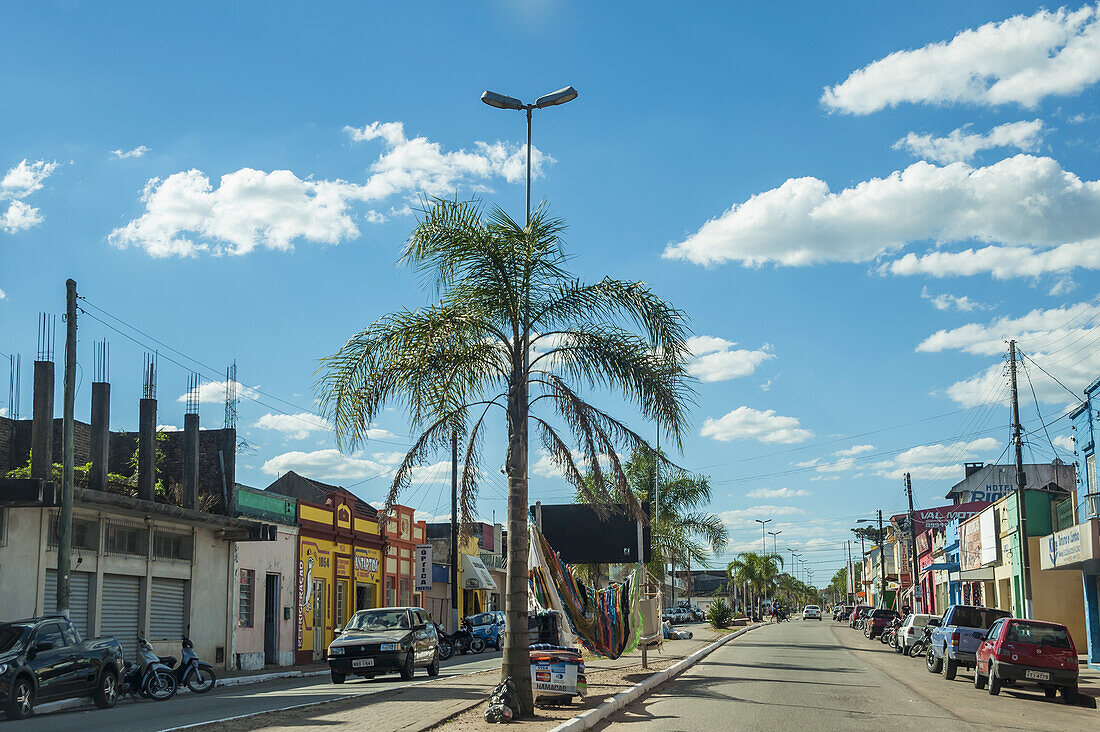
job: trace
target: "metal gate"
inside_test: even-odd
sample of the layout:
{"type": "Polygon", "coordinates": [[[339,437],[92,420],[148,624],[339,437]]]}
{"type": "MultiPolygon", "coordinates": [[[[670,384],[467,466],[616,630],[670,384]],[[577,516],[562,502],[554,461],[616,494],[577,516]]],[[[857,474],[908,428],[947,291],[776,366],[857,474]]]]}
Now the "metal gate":
{"type": "MultiPolygon", "coordinates": [[[[90,607],[91,581],[94,575],[86,572],[70,572],[70,618],[83,638],[89,637],[90,622],[89,607],[90,607]]],[[[47,569],[45,588],[45,612],[49,614],[57,612],[56,600],[57,582],[57,571],[53,569],[47,569]]]]}
{"type": "Polygon", "coordinates": [[[125,660],[137,661],[137,640],[140,629],[140,594],[141,584],[139,576],[105,574],[103,578],[102,600],[100,604],[100,636],[114,636],[122,646],[125,660]]]}
{"type": "Polygon", "coordinates": [[[280,574],[267,574],[265,580],[264,640],[265,665],[278,665],[278,619],[280,574]]]}
{"type": "Polygon", "coordinates": [[[314,660],[322,659],[325,650],[324,641],[324,628],[325,610],[324,606],[325,594],[325,583],[323,579],[314,579],[313,615],[313,656],[314,660]]]}
{"type": "Polygon", "coordinates": [[[149,640],[181,641],[185,628],[185,617],[187,581],[181,579],[152,577],[150,601],[149,640]]]}

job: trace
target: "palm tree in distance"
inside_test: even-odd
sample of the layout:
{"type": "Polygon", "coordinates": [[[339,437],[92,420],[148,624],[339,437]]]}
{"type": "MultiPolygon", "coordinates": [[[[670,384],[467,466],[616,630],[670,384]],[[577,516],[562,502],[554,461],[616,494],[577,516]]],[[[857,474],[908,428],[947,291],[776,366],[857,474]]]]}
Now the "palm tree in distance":
{"type": "Polygon", "coordinates": [[[765,595],[769,590],[773,589],[783,563],[783,558],[777,554],[764,554],[753,552],[742,552],[727,566],[727,573],[731,580],[738,584],[748,584],[751,589],[757,596],[757,613],[762,612],[762,602],[765,595]]]}
{"type": "Polygon", "coordinates": [[[433,305],[388,314],[353,336],[337,353],[321,360],[318,385],[324,415],[332,421],[341,450],[355,449],[365,441],[374,421],[390,403],[403,408],[418,437],[394,473],[384,512],[397,500],[418,467],[438,453],[450,451],[452,436],[462,436],[460,496],[462,523],[469,526],[475,513],[483,430],[490,413],[503,415],[507,434],[504,468],[508,481],[506,624],[502,678],[512,677],[519,693],[521,717],[533,713],[527,630],[528,484],[529,433],[533,429],[563,475],[591,503],[625,502],[641,517],[618,455],[621,449],[649,448],[644,439],[623,422],[582,399],[579,389],[618,392],[648,420],[656,420],[677,447],[686,424],[685,409],[693,394],[685,363],[687,352],[684,314],[654,295],[644,283],[604,279],[591,285],[576,280],[564,269],[563,224],[540,205],[524,228],[497,207],[485,212],[478,203],[435,199],[420,213],[401,260],[417,271],[439,296],[433,305]],[[596,479],[586,483],[578,462],[596,479]],[[582,456],[574,460],[573,444],[582,456]]]}

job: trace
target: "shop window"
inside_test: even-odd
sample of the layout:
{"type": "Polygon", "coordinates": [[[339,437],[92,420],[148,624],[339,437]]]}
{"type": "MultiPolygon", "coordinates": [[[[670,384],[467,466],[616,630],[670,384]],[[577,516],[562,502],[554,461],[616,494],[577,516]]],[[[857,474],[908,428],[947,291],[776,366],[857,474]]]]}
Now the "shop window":
{"type": "Polygon", "coordinates": [[[247,569],[240,569],[240,576],[239,603],[239,626],[247,628],[253,627],[254,621],[254,605],[255,571],[247,569]]]}
{"type": "Polygon", "coordinates": [[[111,555],[125,555],[143,557],[148,556],[148,547],[149,531],[146,527],[117,522],[112,520],[107,522],[107,553],[111,555]]]}
{"type": "Polygon", "coordinates": [[[154,539],[154,558],[167,560],[188,561],[192,560],[192,537],[187,534],[177,533],[163,530],[158,528],[155,532],[154,539]]]}

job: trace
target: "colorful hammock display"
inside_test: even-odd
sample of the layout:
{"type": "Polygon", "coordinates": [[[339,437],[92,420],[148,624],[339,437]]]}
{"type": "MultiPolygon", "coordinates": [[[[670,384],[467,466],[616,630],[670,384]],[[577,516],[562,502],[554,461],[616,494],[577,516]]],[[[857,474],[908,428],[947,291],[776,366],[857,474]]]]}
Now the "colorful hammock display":
{"type": "Polygon", "coordinates": [[[559,600],[570,627],[585,648],[598,656],[614,659],[635,649],[640,639],[642,623],[639,604],[642,574],[637,567],[625,581],[612,584],[604,589],[597,589],[578,580],[571,566],[563,564],[535,526],[530,525],[531,544],[537,543],[542,560],[540,564],[529,568],[530,589],[536,603],[543,607],[556,607],[555,599],[559,600]]]}

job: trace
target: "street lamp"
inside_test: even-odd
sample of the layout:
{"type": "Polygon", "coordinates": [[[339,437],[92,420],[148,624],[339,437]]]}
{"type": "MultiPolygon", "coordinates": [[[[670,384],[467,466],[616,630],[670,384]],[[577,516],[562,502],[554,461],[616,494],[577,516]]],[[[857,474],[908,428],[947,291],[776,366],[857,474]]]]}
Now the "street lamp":
{"type": "Polygon", "coordinates": [[[480,98],[484,103],[495,108],[507,110],[525,111],[527,122],[526,163],[526,218],[525,223],[529,223],[530,218],[531,198],[531,123],[533,110],[564,104],[577,98],[578,92],[574,87],[569,86],[537,98],[533,104],[525,104],[517,98],[490,91],[484,91],[480,98]]]}
{"type": "MultiPolygon", "coordinates": [[[[883,607],[885,602],[886,582],[884,542],[884,533],[882,515],[882,511],[877,509],[877,520],[879,528],[878,538],[881,584],[881,592],[879,596],[883,602],[883,607]]],[[[857,519],[855,523],[873,523],[876,519],[857,519]]]]}
{"type": "Polygon", "coordinates": [[[773,537],[773,555],[777,556],[776,541],[776,536],[782,533],[781,529],[780,531],[768,531],[767,533],[773,537]]]}
{"type": "Polygon", "coordinates": [[[769,518],[770,519],[764,520],[756,519],[755,521],[761,524],[762,534],[762,554],[766,554],[766,524],[773,520],[769,518]]]}

